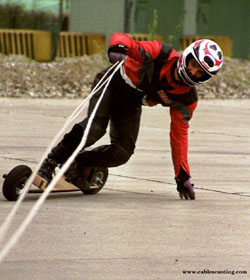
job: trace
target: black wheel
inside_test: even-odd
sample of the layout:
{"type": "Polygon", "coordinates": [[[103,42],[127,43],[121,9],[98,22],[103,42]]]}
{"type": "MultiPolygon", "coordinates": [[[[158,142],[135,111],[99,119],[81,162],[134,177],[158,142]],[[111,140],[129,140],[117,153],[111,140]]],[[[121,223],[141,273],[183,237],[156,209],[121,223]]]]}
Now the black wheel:
{"type": "Polygon", "coordinates": [[[90,184],[96,186],[99,188],[87,189],[81,191],[85,194],[91,195],[89,194],[95,194],[99,192],[102,189],[106,182],[108,177],[108,168],[97,168],[97,170],[95,172],[94,178],[92,180],[92,184],[90,184]]]}
{"type": "Polygon", "coordinates": [[[5,177],[5,178],[2,189],[3,194],[6,199],[10,201],[16,201],[23,190],[23,188],[30,175],[32,174],[32,171],[28,166],[24,165],[18,165],[9,172],[5,177]]]}

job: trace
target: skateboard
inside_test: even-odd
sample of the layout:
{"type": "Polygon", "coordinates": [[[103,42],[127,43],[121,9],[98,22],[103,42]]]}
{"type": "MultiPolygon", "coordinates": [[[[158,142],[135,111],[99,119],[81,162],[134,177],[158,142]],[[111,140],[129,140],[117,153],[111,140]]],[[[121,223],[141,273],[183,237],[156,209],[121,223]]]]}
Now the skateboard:
{"type": "MultiPolygon", "coordinates": [[[[90,187],[81,189],[66,180],[65,176],[61,177],[51,192],[66,192],[81,191],[85,194],[89,195],[98,193],[102,189],[106,182],[108,177],[108,168],[96,167],[96,168],[92,167],[88,169],[88,173],[84,175],[87,179],[90,184],[90,187]]],[[[3,175],[4,180],[2,188],[2,192],[5,198],[10,201],[16,201],[23,191],[24,186],[26,182],[31,175],[32,171],[30,167],[26,165],[18,165],[11,170],[8,174],[3,175]]],[[[31,186],[35,186],[35,188],[30,187],[28,193],[40,193],[44,191],[48,183],[47,181],[38,175],[36,175],[33,181],[31,186]]]]}

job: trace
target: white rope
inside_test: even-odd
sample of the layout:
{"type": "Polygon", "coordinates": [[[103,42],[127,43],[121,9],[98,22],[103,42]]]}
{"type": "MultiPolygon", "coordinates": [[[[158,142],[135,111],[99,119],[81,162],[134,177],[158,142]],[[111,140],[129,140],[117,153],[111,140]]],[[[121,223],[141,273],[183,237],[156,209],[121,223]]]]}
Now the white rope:
{"type": "Polygon", "coordinates": [[[11,211],[6,218],[2,224],[0,228],[0,245],[3,240],[5,236],[17,211],[24,199],[29,190],[32,183],[44,160],[47,156],[50,151],[55,144],[62,133],[66,130],[69,125],[85,108],[87,104],[90,99],[100,88],[104,86],[104,84],[108,82],[108,80],[109,79],[104,80],[106,76],[111,72],[118,63],[118,61],[116,64],[112,65],[109,69],[101,79],[96,85],[86,99],[83,100],[77,107],[70,116],[65,122],[63,126],[56,136],[54,137],[44,153],[41,158],[40,161],[29,178],[26,182],[23,188],[22,193],[19,197],[11,211]],[[103,79],[104,81],[102,84],[103,79]]]}
{"type": "Polygon", "coordinates": [[[5,236],[10,226],[12,220],[17,211],[25,197],[42,163],[47,156],[51,149],[53,147],[60,136],[67,128],[70,123],[71,122],[84,110],[90,98],[109,80],[107,79],[102,83],[104,79],[108,74],[118,63],[118,62],[111,67],[109,69],[102,78],[97,84],[88,96],[75,110],[65,122],[63,127],[53,139],[49,146],[48,146],[36,168],[35,169],[32,174],[27,181],[23,189],[22,193],[19,197],[16,203],[9,214],[5,220],[2,224],[0,230],[0,243],[1,243],[5,236]]]}
{"type": "Polygon", "coordinates": [[[56,175],[52,180],[36,202],[33,206],[28,214],[19,227],[6,244],[0,252],[0,264],[5,257],[11,249],[16,243],[19,239],[27,227],[31,222],[33,218],[52,190],[61,177],[65,172],[73,161],[76,156],[82,149],[85,146],[90,129],[97,110],[102,99],[110,82],[114,75],[117,71],[123,65],[123,61],[118,64],[118,65],[113,72],[108,78],[105,86],[100,97],[93,110],[90,116],[85,130],[82,139],[80,143],[73,153],[68,159],[56,175]]]}
{"type": "Polygon", "coordinates": [[[2,224],[0,228],[0,245],[3,240],[10,226],[11,222],[17,211],[24,199],[39,169],[44,160],[47,156],[51,149],[55,144],[62,133],[66,130],[69,125],[85,108],[87,104],[90,99],[104,84],[108,82],[107,78],[102,84],[102,82],[111,70],[115,69],[113,68],[119,63],[117,62],[116,64],[112,65],[109,69],[101,79],[96,85],[86,99],[85,99],[81,102],[70,116],[65,122],[64,125],[55,137],[54,137],[44,153],[41,158],[40,161],[35,169],[29,178],[26,182],[23,188],[22,193],[19,197],[11,211],[8,215],[5,220],[2,224]]]}
{"type": "Polygon", "coordinates": [[[104,86],[104,84],[108,82],[108,79],[106,79],[102,84],[102,82],[106,76],[107,76],[109,72],[114,69],[114,67],[120,62],[117,62],[113,65],[112,65],[101,79],[92,90],[90,94],[88,96],[75,110],[71,115],[67,121],[69,122],[73,121],[70,119],[75,119],[82,111],[81,106],[85,105],[84,106],[84,109],[87,102],[88,101],[89,101],[94,94],[104,86]],[[78,112],[79,111],[81,112],[78,112]]]}

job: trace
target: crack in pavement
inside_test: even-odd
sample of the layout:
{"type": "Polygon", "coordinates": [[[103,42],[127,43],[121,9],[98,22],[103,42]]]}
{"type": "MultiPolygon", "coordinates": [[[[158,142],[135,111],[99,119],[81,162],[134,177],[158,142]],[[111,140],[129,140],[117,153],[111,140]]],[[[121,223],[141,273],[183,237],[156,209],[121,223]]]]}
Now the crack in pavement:
{"type": "Polygon", "coordinates": [[[206,134],[217,135],[230,136],[244,138],[249,138],[249,136],[238,135],[236,134],[225,133],[217,132],[210,131],[206,132],[197,130],[193,131],[195,130],[189,132],[191,133],[195,133],[206,134]]]}
{"type": "MultiPolygon", "coordinates": [[[[109,175],[119,177],[131,179],[135,180],[139,180],[156,183],[171,185],[175,185],[174,183],[153,179],[142,178],[133,176],[124,175],[118,174],[114,174],[110,173],[109,175]]],[[[197,187],[195,187],[195,189],[205,191],[213,192],[230,195],[235,195],[245,197],[250,197],[250,193],[249,195],[243,192],[229,192],[212,189],[197,187]]],[[[23,162],[34,163],[38,163],[37,161],[25,159],[17,158],[6,157],[2,157],[2,158],[12,160],[18,160],[23,162]]],[[[121,192],[128,192],[132,193],[143,194],[139,192],[127,191],[120,191],[121,192]]],[[[112,190],[111,188],[106,188],[104,189],[108,189],[112,190]]],[[[118,192],[119,192],[119,190],[117,190],[118,192]]]]}
{"type": "MultiPolygon", "coordinates": [[[[145,181],[158,183],[172,185],[176,185],[173,183],[171,183],[159,180],[149,179],[145,178],[141,178],[130,176],[125,175],[113,174],[110,173],[110,175],[120,177],[128,178],[130,179],[141,180],[145,181]]],[[[250,197],[250,193],[249,195],[242,192],[232,192],[234,193],[222,191],[211,189],[196,187],[194,188],[198,190],[202,190],[206,191],[222,193],[222,194],[235,195],[247,197],[250,197]]],[[[139,192],[134,192],[137,193],[139,192]]]]}

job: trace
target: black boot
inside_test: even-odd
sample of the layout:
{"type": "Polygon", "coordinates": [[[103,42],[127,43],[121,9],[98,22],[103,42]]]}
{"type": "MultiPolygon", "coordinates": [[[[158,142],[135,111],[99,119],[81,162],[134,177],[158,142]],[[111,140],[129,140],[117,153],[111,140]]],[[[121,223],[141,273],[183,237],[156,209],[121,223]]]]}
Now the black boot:
{"type": "Polygon", "coordinates": [[[42,164],[38,172],[38,175],[42,177],[44,179],[49,183],[52,179],[55,172],[55,168],[57,167],[57,164],[55,160],[48,158],[46,158],[42,164]]]}
{"type": "Polygon", "coordinates": [[[90,186],[90,184],[88,180],[87,179],[88,175],[88,171],[86,167],[81,167],[74,162],[73,162],[65,173],[65,180],[73,184],[79,188],[79,189],[84,190],[88,189],[90,186]]]}

